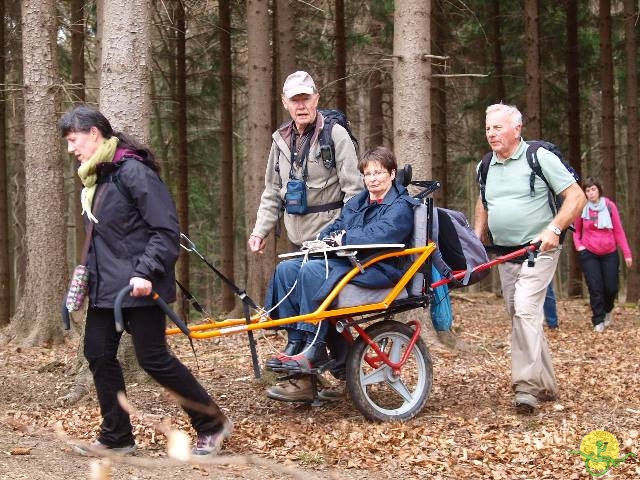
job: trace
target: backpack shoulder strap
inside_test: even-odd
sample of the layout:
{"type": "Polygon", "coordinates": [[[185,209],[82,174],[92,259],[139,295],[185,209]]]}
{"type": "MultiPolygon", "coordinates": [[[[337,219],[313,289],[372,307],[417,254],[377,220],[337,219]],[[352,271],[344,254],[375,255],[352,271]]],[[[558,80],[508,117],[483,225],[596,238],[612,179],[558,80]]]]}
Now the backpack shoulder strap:
{"type": "Polygon", "coordinates": [[[481,196],[481,200],[485,210],[487,209],[486,192],[486,181],[489,168],[491,160],[493,156],[493,152],[489,152],[483,156],[477,175],[477,181],[479,185],[480,189],[481,196]]]}
{"type": "Polygon", "coordinates": [[[335,155],[335,147],[332,136],[333,125],[337,122],[334,111],[328,109],[319,110],[323,117],[324,123],[318,138],[320,146],[321,157],[326,168],[331,169],[336,166],[335,155]]]}
{"type": "Polygon", "coordinates": [[[546,178],[538,161],[537,152],[540,147],[545,148],[545,142],[537,140],[525,142],[529,145],[526,152],[527,161],[532,171],[530,178],[530,196],[534,197],[535,191],[535,177],[536,175],[541,178],[552,194],[555,195],[554,191],[546,178]]]}

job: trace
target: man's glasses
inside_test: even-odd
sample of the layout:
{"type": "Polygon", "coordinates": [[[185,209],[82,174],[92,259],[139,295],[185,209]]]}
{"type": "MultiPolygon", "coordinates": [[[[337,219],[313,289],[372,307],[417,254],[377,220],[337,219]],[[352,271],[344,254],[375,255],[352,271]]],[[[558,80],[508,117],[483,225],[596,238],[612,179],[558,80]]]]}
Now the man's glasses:
{"type": "Polygon", "coordinates": [[[384,176],[384,175],[388,173],[386,170],[380,171],[376,170],[376,171],[364,173],[363,176],[368,179],[380,178],[384,176]]]}

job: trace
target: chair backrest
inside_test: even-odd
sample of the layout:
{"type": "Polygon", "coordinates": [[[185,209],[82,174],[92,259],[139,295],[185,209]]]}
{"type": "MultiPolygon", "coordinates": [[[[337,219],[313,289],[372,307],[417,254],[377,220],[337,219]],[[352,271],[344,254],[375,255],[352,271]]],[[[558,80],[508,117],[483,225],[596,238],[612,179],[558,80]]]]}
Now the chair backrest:
{"type": "MultiPolygon", "coordinates": [[[[427,233],[428,211],[428,206],[422,202],[414,208],[414,218],[413,237],[412,239],[414,248],[415,247],[427,246],[427,233]]],[[[419,270],[414,276],[408,286],[409,294],[413,296],[421,295],[424,281],[424,274],[419,270]]],[[[415,255],[411,257],[414,261],[416,257],[415,255]]]]}

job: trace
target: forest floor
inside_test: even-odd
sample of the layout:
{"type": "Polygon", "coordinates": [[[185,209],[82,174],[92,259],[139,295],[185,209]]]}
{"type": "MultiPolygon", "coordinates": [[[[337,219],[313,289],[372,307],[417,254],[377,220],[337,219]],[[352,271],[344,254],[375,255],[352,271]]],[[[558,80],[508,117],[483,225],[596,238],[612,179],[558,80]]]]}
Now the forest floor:
{"type": "MultiPolygon", "coordinates": [[[[0,346],[0,479],[106,479],[129,480],[154,479],[285,479],[289,478],[384,479],[586,479],[590,477],[580,456],[569,451],[580,449],[583,437],[593,430],[606,430],[615,436],[620,447],[620,457],[629,452],[640,454],[640,342],[640,316],[637,305],[616,306],[614,324],[601,335],[590,328],[589,309],[585,300],[559,301],[560,330],[547,332],[562,396],[557,401],[543,403],[531,417],[515,414],[510,386],[510,325],[500,298],[481,294],[454,298],[458,347],[450,348],[439,342],[431,330],[425,333],[435,368],[431,396],[421,415],[407,423],[368,423],[348,400],[313,407],[267,400],[263,393],[267,382],[254,380],[244,334],[224,338],[219,343],[209,340],[196,342],[199,370],[195,373],[235,423],[235,430],[218,457],[204,463],[179,462],[166,456],[166,437],[156,428],[158,423],[193,434],[183,414],[159,387],[151,383],[128,384],[128,397],[135,411],[132,419],[139,447],[135,456],[100,461],[75,454],[71,444],[92,441],[101,420],[93,391],[71,407],[56,403],[72,386],[78,338],[52,348],[20,348],[14,345],[0,346]],[[112,473],[99,475],[99,465],[112,473]]],[[[631,457],[607,473],[607,479],[640,478],[640,459],[631,457]]],[[[185,339],[174,336],[169,340],[177,355],[195,371],[195,359],[185,339]]],[[[261,357],[269,356],[276,338],[257,335],[261,357]]],[[[408,316],[427,318],[425,313],[417,309],[408,316]]]]}

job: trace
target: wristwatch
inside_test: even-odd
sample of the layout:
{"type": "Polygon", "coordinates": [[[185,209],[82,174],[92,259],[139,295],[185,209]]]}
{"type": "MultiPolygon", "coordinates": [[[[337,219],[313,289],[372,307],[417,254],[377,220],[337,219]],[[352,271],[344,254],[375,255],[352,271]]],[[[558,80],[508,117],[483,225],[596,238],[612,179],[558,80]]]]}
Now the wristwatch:
{"type": "Polygon", "coordinates": [[[547,230],[548,230],[559,236],[562,234],[561,229],[552,223],[551,223],[547,226],[547,230]]]}

